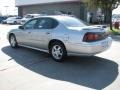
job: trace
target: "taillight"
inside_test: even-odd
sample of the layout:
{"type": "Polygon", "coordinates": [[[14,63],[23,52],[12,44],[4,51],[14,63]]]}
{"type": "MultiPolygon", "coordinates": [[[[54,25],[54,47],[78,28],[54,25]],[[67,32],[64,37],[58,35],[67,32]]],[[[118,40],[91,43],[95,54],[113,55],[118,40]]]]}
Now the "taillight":
{"type": "Polygon", "coordinates": [[[104,39],[109,35],[104,34],[106,33],[96,32],[98,33],[93,32],[89,32],[85,34],[83,40],[85,42],[92,42],[104,39]]]}

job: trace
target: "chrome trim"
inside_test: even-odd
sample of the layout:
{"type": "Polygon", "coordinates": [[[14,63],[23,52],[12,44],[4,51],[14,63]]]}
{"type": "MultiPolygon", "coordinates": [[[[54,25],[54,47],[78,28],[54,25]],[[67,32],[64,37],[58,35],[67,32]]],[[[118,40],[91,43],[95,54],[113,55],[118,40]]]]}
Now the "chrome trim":
{"type": "Polygon", "coordinates": [[[95,54],[84,54],[80,53],[82,54],[76,53],[67,53],[68,56],[93,56],[97,54],[93,53],[95,54]]]}
{"type": "Polygon", "coordinates": [[[19,46],[28,48],[36,50],[46,52],[44,53],[49,53],[49,51],[47,50],[37,48],[25,45],[18,44],[19,46]]]}

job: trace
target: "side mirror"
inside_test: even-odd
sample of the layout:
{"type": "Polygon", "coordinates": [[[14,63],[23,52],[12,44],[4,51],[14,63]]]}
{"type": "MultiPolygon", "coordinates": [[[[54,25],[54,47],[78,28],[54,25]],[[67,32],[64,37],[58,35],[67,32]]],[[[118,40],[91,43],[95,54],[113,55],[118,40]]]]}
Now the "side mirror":
{"type": "Polygon", "coordinates": [[[23,30],[25,28],[22,26],[18,26],[20,27],[18,28],[23,30]]]}

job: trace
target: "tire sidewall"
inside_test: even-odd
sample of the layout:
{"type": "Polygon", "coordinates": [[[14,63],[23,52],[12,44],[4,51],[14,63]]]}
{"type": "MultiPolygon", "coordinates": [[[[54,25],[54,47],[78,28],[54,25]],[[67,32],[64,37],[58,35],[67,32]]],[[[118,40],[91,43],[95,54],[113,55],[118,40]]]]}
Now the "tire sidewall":
{"type": "Polygon", "coordinates": [[[18,46],[17,41],[15,35],[10,35],[9,41],[12,48],[16,48],[18,46]],[[15,40],[15,45],[14,47],[11,43],[11,38],[14,38],[15,40]]]}
{"type": "Polygon", "coordinates": [[[54,42],[53,44],[52,42],[51,48],[50,46],[49,52],[51,56],[56,62],[60,62],[64,61],[64,59],[67,55],[67,53],[64,45],[60,42],[54,42]],[[52,50],[55,45],[57,45],[61,47],[62,49],[63,54],[61,59],[56,59],[52,54],[52,50]]]}
{"type": "Polygon", "coordinates": [[[17,23],[17,21],[14,21],[14,25],[18,24],[17,23]]]}

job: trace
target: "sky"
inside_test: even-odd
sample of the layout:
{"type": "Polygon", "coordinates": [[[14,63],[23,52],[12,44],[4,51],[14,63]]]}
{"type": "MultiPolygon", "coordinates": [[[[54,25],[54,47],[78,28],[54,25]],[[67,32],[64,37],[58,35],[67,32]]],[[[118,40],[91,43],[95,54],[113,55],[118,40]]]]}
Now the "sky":
{"type": "Polygon", "coordinates": [[[9,15],[17,14],[17,8],[15,8],[15,0],[0,0],[0,15],[2,12],[2,15],[8,15],[11,14],[9,15]]]}
{"type": "MultiPolygon", "coordinates": [[[[0,0],[0,15],[2,12],[2,15],[10,15],[17,14],[17,8],[15,8],[15,0],[0,0]]],[[[120,14],[120,5],[117,9],[113,10],[113,14],[120,14]]]]}
{"type": "Polygon", "coordinates": [[[120,4],[117,9],[113,10],[113,14],[120,14],[120,4]]]}

